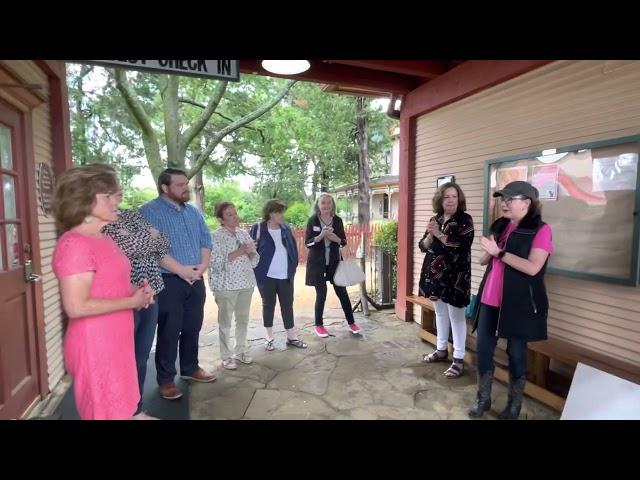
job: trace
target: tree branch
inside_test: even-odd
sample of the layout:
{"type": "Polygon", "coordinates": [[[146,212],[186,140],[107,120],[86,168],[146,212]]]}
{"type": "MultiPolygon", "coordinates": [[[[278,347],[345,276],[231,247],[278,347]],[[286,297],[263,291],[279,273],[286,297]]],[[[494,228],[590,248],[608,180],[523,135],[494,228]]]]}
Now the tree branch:
{"type": "Polygon", "coordinates": [[[183,133],[180,143],[181,151],[185,152],[190,144],[205,126],[217,108],[226,90],[228,83],[227,81],[219,81],[212,97],[198,120],[183,133]]]}
{"type": "Polygon", "coordinates": [[[179,77],[172,75],[163,75],[160,78],[162,88],[161,95],[163,102],[163,107],[165,131],[165,135],[167,150],[167,166],[174,168],[184,168],[184,155],[180,155],[179,149],[180,147],[180,124],[178,114],[178,99],[179,77]]]}
{"type": "Polygon", "coordinates": [[[146,156],[149,167],[154,177],[156,179],[162,169],[162,167],[159,144],[157,136],[145,111],[141,103],[137,98],[135,93],[128,81],[124,70],[120,69],[115,69],[115,75],[116,87],[121,94],[129,111],[142,130],[142,138],[146,156]]]}
{"type": "Polygon", "coordinates": [[[395,106],[396,102],[398,99],[398,95],[396,94],[391,94],[390,99],[390,101],[386,112],[389,117],[396,119],[400,119],[401,113],[401,109],[396,109],[395,106]]]}
{"type": "Polygon", "coordinates": [[[83,64],[81,67],[79,75],[80,80],[84,79],[87,75],[93,71],[93,67],[89,65],[83,64]]]}
{"type": "Polygon", "coordinates": [[[178,101],[181,103],[192,104],[190,105],[196,106],[202,109],[205,109],[206,107],[205,105],[194,101],[183,97],[179,97],[178,101]]]}
{"type": "Polygon", "coordinates": [[[208,157],[218,144],[225,136],[242,127],[264,114],[280,102],[285,97],[296,82],[295,80],[289,82],[279,94],[267,103],[253,112],[243,117],[224,128],[215,136],[200,157],[197,162],[189,172],[188,177],[191,178],[200,169],[201,169],[208,157]]]}
{"type": "MultiPolygon", "coordinates": [[[[207,107],[205,105],[183,97],[180,97],[178,102],[192,105],[203,109],[207,107]]],[[[265,143],[266,139],[262,130],[261,129],[257,129],[253,127],[247,126],[245,124],[244,128],[256,131],[260,134],[263,143],[265,143]]],[[[226,116],[216,111],[213,113],[230,122],[235,122],[232,118],[226,116]]]]}
{"type": "Polygon", "coordinates": [[[119,140],[113,137],[109,130],[104,123],[103,119],[101,116],[97,115],[96,116],[98,123],[104,132],[110,142],[115,143],[113,144],[118,145],[122,144],[122,141],[119,140]]]}
{"type": "Polygon", "coordinates": [[[150,121],[142,105],[137,98],[133,89],[126,78],[125,71],[120,69],[116,69],[115,72],[116,87],[121,93],[130,112],[142,130],[143,133],[154,137],[156,136],[150,121]]]}

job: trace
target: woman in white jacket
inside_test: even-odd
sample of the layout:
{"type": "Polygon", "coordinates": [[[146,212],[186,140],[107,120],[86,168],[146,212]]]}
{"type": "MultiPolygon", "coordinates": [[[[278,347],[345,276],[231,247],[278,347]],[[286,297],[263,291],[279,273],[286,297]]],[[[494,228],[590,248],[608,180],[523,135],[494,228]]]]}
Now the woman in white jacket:
{"type": "Polygon", "coordinates": [[[218,306],[219,340],[223,368],[232,370],[237,368],[236,360],[246,364],[252,363],[252,359],[247,352],[247,332],[251,300],[256,282],[253,268],[259,263],[259,256],[254,242],[247,232],[239,229],[239,219],[234,205],[229,202],[220,202],[215,209],[215,214],[222,226],[213,235],[213,247],[210,259],[209,274],[209,284],[218,306]],[[234,316],[236,324],[235,333],[236,343],[232,353],[230,342],[231,321],[234,316]]]}

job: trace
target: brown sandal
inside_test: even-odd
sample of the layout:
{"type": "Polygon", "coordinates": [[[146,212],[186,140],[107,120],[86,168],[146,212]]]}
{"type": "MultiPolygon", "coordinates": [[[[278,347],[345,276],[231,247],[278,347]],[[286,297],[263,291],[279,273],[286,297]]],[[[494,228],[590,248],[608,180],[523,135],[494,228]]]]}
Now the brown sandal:
{"type": "Polygon", "coordinates": [[[426,363],[445,362],[448,361],[448,351],[445,351],[437,350],[429,354],[424,354],[422,360],[425,364],[426,363]],[[444,352],[445,354],[443,356],[439,355],[439,352],[444,352]]]}
{"type": "Polygon", "coordinates": [[[463,363],[454,361],[451,365],[444,373],[445,377],[448,378],[456,378],[458,377],[462,374],[463,370],[463,363]]]}
{"type": "Polygon", "coordinates": [[[287,339],[286,344],[287,345],[291,345],[298,348],[306,349],[309,345],[300,339],[296,338],[297,339],[287,339]]]}

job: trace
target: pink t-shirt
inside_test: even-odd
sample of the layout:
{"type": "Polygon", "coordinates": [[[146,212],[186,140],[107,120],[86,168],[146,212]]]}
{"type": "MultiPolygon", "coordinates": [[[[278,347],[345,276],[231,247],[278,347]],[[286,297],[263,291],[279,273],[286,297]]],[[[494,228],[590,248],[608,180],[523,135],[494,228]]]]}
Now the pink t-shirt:
{"type": "MultiPolygon", "coordinates": [[[[502,299],[504,270],[506,265],[500,258],[492,257],[492,268],[486,280],[482,294],[481,303],[491,306],[500,307],[502,299]]],[[[545,250],[550,254],[553,254],[552,233],[549,225],[544,225],[537,233],[532,244],[532,248],[537,248],[545,250]]],[[[498,244],[505,245],[508,237],[517,227],[516,223],[510,222],[502,235],[498,244]]]]}

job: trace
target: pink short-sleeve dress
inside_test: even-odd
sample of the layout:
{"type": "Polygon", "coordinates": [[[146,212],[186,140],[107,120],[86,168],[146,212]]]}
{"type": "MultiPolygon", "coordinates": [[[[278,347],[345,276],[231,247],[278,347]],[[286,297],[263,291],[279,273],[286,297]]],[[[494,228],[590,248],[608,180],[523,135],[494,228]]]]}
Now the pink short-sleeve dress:
{"type": "MultiPolygon", "coordinates": [[[[124,310],[107,314],[69,319],[64,341],[65,367],[73,378],[75,399],[79,415],[83,419],[107,420],[128,419],[135,413],[139,399],[139,394],[135,356],[133,310],[124,310]]],[[[52,267],[58,278],[86,272],[94,272],[90,295],[95,298],[112,299],[127,297],[133,294],[133,288],[130,282],[130,262],[110,237],[89,237],[73,231],[68,231],[59,238],[53,257],[52,267]]]]}

